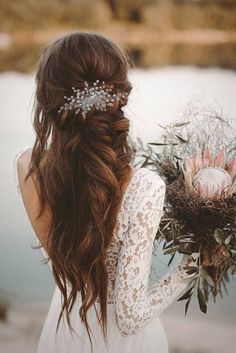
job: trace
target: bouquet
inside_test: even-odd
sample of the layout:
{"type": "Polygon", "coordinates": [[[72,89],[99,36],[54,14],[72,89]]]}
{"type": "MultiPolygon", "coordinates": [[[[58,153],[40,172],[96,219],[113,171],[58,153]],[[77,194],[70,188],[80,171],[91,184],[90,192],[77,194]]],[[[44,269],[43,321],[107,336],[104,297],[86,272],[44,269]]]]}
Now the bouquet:
{"type": "Polygon", "coordinates": [[[161,126],[163,133],[158,142],[150,142],[146,149],[139,138],[136,152],[140,159],[141,166],[151,166],[166,182],[166,199],[164,207],[164,212],[156,238],[164,240],[163,249],[165,254],[170,254],[169,266],[177,252],[190,255],[197,258],[197,267],[189,266],[185,268],[192,278],[187,290],[178,300],[186,300],[185,311],[186,316],[191,298],[196,294],[201,312],[206,313],[210,294],[214,300],[218,295],[222,295],[222,286],[227,293],[226,283],[230,281],[229,276],[236,274],[236,145],[235,132],[229,121],[220,117],[221,116],[212,110],[192,111],[187,117],[166,126],[161,126]]]}

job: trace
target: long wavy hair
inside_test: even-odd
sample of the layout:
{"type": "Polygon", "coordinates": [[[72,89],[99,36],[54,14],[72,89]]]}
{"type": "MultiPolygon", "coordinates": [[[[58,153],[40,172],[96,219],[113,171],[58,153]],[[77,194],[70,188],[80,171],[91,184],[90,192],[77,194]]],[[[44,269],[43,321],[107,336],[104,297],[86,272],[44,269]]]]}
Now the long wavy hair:
{"type": "Polygon", "coordinates": [[[101,312],[99,320],[102,327],[104,337],[107,338],[107,294],[108,276],[105,264],[106,252],[111,242],[125,186],[132,173],[131,163],[135,153],[132,142],[128,135],[130,122],[124,115],[122,108],[127,102],[116,100],[109,110],[101,112],[92,109],[84,120],[81,113],[76,114],[73,110],[61,113],[57,112],[65,100],[64,96],[72,95],[72,87],[83,89],[85,81],[92,84],[97,79],[113,86],[114,92],[125,92],[129,94],[132,88],[127,76],[131,61],[125,52],[111,41],[98,34],[82,32],[75,32],[58,39],[44,49],[39,60],[36,75],[36,87],[33,125],[36,133],[36,139],[32,151],[30,168],[26,178],[35,173],[37,182],[36,187],[40,200],[41,209],[36,219],[40,217],[45,207],[49,207],[52,212],[49,232],[43,245],[49,255],[47,261],[51,260],[53,276],[62,294],[63,303],[57,324],[57,331],[64,310],[69,327],[73,331],[70,319],[70,314],[79,291],[83,301],[78,313],[86,327],[91,344],[90,330],[86,315],[89,308],[94,304],[97,297],[99,297],[101,312]]]}

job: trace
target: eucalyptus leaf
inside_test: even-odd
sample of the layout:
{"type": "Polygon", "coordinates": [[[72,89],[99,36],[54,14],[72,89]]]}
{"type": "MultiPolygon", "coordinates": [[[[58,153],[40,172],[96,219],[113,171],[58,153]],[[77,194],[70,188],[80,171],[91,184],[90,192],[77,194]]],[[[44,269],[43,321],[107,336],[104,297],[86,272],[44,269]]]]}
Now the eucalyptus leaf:
{"type": "Polygon", "coordinates": [[[224,243],[225,245],[229,245],[230,241],[232,237],[232,234],[231,234],[225,239],[224,243]]]}
{"type": "Polygon", "coordinates": [[[186,316],[188,309],[191,298],[191,296],[190,296],[185,305],[185,316],[186,316]]]}
{"type": "Polygon", "coordinates": [[[169,227],[171,223],[172,222],[167,222],[163,228],[162,231],[163,231],[169,227]]]}
{"type": "Polygon", "coordinates": [[[225,236],[224,232],[220,229],[219,228],[215,230],[214,235],[215,240],[220,244],[222,244],[225,240],[225,236]]]}
{"type": "Polygon", "coordinates": [[[227,295],[229,294],[225,283],[223,279],[222,282],[222,283],[225,291],[227,295]]]}
{"type": "Polygon", "coordinates": [[[163,218],[162,220],[163,222],[168,221],[173,221],[175,219],[173,218],[163,218]]]}
{"type": "Polygon", "coordinates": [[[163,249],[167,249],[171,247],[172,245],[173,247],[173,242],[172,240],[169,244],[165,245],[165,248],[163,249]]]}
{"type": "Polygon", "coordinates": [[[184,243],[195,243],[197,242],[191,239],[179,239],[179,242],[184,243]]]}
{"type": "Polygon", "coordinates": [[[190,297],[192,293],[191,293],[194,286],[195,285],[191,286],[179,299],[176,300],[179,301],[184,300],[189,298],[190,297]]]}
{"type": "Polygon", "coordinates": [[[179,248],[179,246],[176,246],[169,248],[166,250],[164,250],[163,254],[164,252],[164,255],[170,254],[177,251],[179,248]]]}
{"type": "Polygon", "coordinates": [[[192,236],[191,235],[187,235],[181,236],[181,235],[176,238],[178,239],[192,239],[192,236]]]}
{"type": "Polygon", "coordinates": [[[181,143],[188,143],[188,140],[186,140],[181,136],[177,134],[174,134],[179,140],[181,143]]]}
{"type": "Polygon", "coordinates": [[[174,252],[171,256],[171,257],[167,265],[168,265],[169,267],[172,262],[175,255],[175,254],[174,252]]]}
{"type": "Polygon", "coordinates": [[[180,127],[185,126],[191,123],[189,122],[183,122],[181,123],[177,123],[173,124],[173,127],[180,127]]]}
{"type": "Polygon", "coordinates": [[[173,240],[169,241],[170,242],[165,241],[163,245],[163,250],[167,248],[169,248],[170,245],[173,245],[173,240]]]}
{"type": "Polygon", "coordinates": [[[230,279],[227,271],[225,271],[224,276],[225,281],[228,283],[230,283],[230,279]]]}
{"type": "Polygon", "coordinates": [[[158,126],[165,130],[166,130],[166,126],[163,126],[159,124],[157,124],[158,126]]]}
{"type": "Polygon", "coordinates": [[[199,286],[198,288],[198,292],[197,296],[200,310],[205,313],[207,312],[207,307],[205,298],[203,293],[201,289],[200,288],[199,286]]]}
{"type": "Polygon", "coordinates": [[[183,159],[174,154],[174,156],[177,160],[181,160],[183,159]]]}
{"type": "Polygon", "coordinates": [[[181,239],[186,238],[187,239],[192,237],[194,235],[190,234],[184,234],[186,235],[181,235],[176,238],[181,239]]]}
{"type": "Polygon", "coordinates": [[[192,274],[198,272],[198,269],[194,268],[194,269],[187,270],[186,273],[188,274],[192,274]]]}
{"type": "Polygon", "coordinates": [[[211,277],[201,265],[200,272],[204,278],[205,278],[207,282],[210,286],[215,287],[215,284],[212,278],[211,277]]]}
{"type": "Polygon", "coordinates": [[[198,266],[194,266],[188,265],[182,267],[186,270],[193,270],[193,269],[197,271],[198,271],[198,266]]]}
{"type": "Polygon", "coordinates": [[[232,275],[236,274],[236,265],[235,265],[231,267],[231,273],[232,275]]]}
{"type": "Polygon", "coordinates": [[[190,277],[184,278],[181,280],[182,282],[188,284],[192,282],[194,280],[198,278],[198,275],[195,275],[191,277],[191,275],[188,276],[190,277]],[[188,280],[191,278],[191,281],[188,280]]]}
{"type": "Polygon", "coordinates": [[[146,144],[150,145],[161,146],[165,146],[170,144],[168,143],[157,143],[151,142],[146,144]]]}

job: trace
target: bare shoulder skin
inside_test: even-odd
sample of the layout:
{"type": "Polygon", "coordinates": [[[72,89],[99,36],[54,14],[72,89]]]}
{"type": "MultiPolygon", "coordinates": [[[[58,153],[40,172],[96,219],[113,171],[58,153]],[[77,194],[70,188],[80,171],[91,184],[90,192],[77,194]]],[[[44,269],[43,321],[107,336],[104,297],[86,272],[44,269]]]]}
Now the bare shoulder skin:
{"type": "Polygon", "coordinates": [[[24,152],[20,155],[17,161],[17,172],[20,190],[26,211],[30,222],[41,244],[46,244],[46,240],[48,235],[50,223],[51,223],[52,213],[49,205],[47,205],[41,216],[36,221],[36,216],[38,215],[40,208],[39,197],[33,179],[36,177],[32,174],[25,182],[24,179],[29,169],[29,165],[31,157],[32,149],[30,148],[24,152]]]}

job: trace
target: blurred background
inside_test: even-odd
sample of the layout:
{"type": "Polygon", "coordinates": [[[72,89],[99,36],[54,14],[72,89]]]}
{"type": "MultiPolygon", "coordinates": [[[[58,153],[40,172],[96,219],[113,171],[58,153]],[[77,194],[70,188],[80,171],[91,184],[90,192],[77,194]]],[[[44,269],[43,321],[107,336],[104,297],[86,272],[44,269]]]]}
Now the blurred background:
{"type": "MultiPolygon", "coordinates": [[[[129,73],[133,87],[126,113],[131,122],[131,134],[133,138],[139,137],[144,144],[158,140],[161,130],[158,124],[165,124],[180,119],[194,109],[213,109],[221,116],[236,121],[236,0],[97,0],[14,0],[8,1],[0,0],[0,107],[1,115],[0,124],[1,144],[0,153],[2,164],[1,200],[0,267],[0,353],[22,353],[35,352],[41,329],[47,313],[55,286],[50,269],[40,261],[44,258],[39,250],[33,250],[31,246],[37,245],[37,240],[28,221],[21,197],[17,193],[13,162],[15,155],[24,146],[33,146],[34,134],[32,127],[32,108],[35,85],[35,66],[41,50],[46,44],[71,31],[94,31],[105,35],[127,50],[136,66],[129,73]]],[[[235,281],[232,277],[221,297],[217,298],[216,303],[209,302],[207,315],[199,311],[197,300],[191,303],[186,318],[184,314],[184,302],[173,303],[162,315],[162,320],[166,330],[170,346],[170,353],[232,353],[236,351],[236,286],[235,281]]],[[[168,271],[169,255],[163,256],[160,246],[153,256],[151,281],[156,281],[168,271]]]]}

